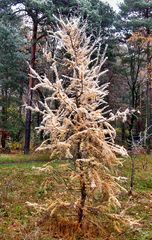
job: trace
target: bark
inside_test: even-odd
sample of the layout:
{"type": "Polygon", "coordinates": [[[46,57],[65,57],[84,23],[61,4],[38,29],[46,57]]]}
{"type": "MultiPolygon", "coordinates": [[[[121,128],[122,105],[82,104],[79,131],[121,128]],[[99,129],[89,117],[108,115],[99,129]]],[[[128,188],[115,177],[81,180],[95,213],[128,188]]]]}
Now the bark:
{"type": "MultiPolygon", "coordinates": [[[[152,132],[151,131],[152,119],[151,121],[152,113],[151,115],[152,110],[151,109],[152,97],[152,93],[151,78],[152,74],[151,57],[150,46],[150,42],[148,42],[147,45],[147,90],[146,94],[147,92],[146,101],[146,125],[147,133],[146,140],[147,150],[147,154],[150,154],[151,146],[151,137],[149,136],[152,132]]],[[[150,34],[150,30],[148,27],[147,32],[147,38],[150,34]]],[[[147,14],[147,19],[148,17],[148,12],[147,14]]]]}
{"type": "Polygon", "coordinates": [[[6,146],[6,139],[4,134],[2,133],[1,141],[1,145],[4,150],[6,146]]]}
{"type": "MultiPolygon", "coordinates": [[[[41,101],[42,102],[44,103],[45,101],[43,94],[38,88],[37,90],[37,94],[41,101]]],[[[39,127],[42,121],[42,117],[40,113],[37,113],[37,127],[39,127]]],[[[42,142],[44,140],[43,137],[43,131],[41,131],[39,137],[40,135],[40,141],[42,142]]]]}
{"type": "Polygon", "coordinates": [[[2,100],[3,104],[2,105],[2,109],[1,114],[2,112],[2,118],[1,116],[2,120],[2,126],[5,127],[5,124],[7,121],[6,107],[5,104],[6,106],[6,101],[4,91],[2,88],[2,100]]]}
{"type": "Polygon", "coordinates": [[[80,171],[81,169],[80,178],[80,190],[81,194],[80,199],[80,204],[78,212],[78,223],[80,227],[81,228],[82,228],[84,216],[84,208],[87,195],[86,188],[85,178],[83,170],[83,164],[81,161],[80,166],[80,171]]]}
{"type": "MultiPolygon", "coordinates": [[[[131,148],[133,143],[132,141],[133,141],[134,136],[133,131],[135,124],[135,123],[137,119],[132,113],[130,120],[129,127],[129,142],[130,140],[129,145],[130,149],[131,148]]],[[[137,107],[137,105],[135,99],[135,89],[136,91],[135,83],[132,88],[131,95],[131,107],[132,109],[136,109],[137,107]]],[[[138,79],[134,80],[134,76],[132,81],[138,81],[136,80],[138,79]]],[[[133,69],[132,70],[133,72],[133,69]]]]}
{"type": "MultiPolygon", "coordinates": [[[[81,229],[83,225],[84,213],[84,208],[87,195],[86,188],[86,184],[84,171],[83,167],[83,163],[81,160],[80,165],[80,192],[80,203],[78,211],[78,223],[81,229]]],[[[81,159],[82,157],[82,153],[80,151],[80,142],[79,142],[77,147],[78,147],[77,155],[77,159],[81,159]]]]}
{"type": "Polygon", "coordinates": [[[125,125],[122,121],[121,126],[121,139],[122,143],[125,143],[126,138],[125,129],[125,125]]]}
{"type": "Polygon", "coordinates": [[[8,137],[10,137],[10,136],[9,132],[6,131],[2,129],[1,131],[0,129],[1,141],[1,145],[4,150],[6,146],[6,139],[7,141],[8,137]]]}
{"type": "Polygon", "coordinates": [[[151,133],[151,127],[152,123],[151,118],[151,104],[152,98],[151,100],[152,95],[151,82],[151,71],[150,54],[150,47],[148,42],[147,47],[147,88],[146,109],[146,119],[147,135],[147,142],[146,140],[147,148],[147,154],[150,154],[151,146],[151,137],[149,136],[151,133]]]}
{"type": "Polygon", "coordinates": [[[129,195],[132,195],[133,193],[134,185],[135,171],[135,157],[133,156],[131,156],[131,173],[130,186],[129,195]]]}
{"type": "MultiPolygon", "coordinates": [[[[30,146],[31,130],[31,110],[27,109],[26,114],[25,131],[25,139],[24,150],[24,154],[28,154],[30,150],[30,146]]],[[[37,34],[38,26],[37,22],[34,22],[33,20],[33,31],[32,38],[31,55],[31,66],[34,70],[35,66],[36,52],[37,38],[37,34]]],[[[27,105],[30,106],[32,105],[32,102],[33,96],[31,88],[34,86],[34,80],[30,75],[29,79],[28,94],[28,96],[27,105]]]]}

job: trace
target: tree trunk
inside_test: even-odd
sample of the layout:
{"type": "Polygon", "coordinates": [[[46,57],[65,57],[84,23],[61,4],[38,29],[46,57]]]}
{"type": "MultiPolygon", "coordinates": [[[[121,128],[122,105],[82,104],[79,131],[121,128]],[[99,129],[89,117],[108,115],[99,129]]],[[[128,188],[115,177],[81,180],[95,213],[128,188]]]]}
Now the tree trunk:
{"type": "Polygon", "coordinates": [[[151,111],[151,106],[152,98],[151,100],[152,94],[151,77],[152,73],[151,72],[151,65],[150,48],[150,43],[148,43],[147,46],[147,90],[146,107],[146,117],[147,137],[146,135],[147,141],[146,140],[147,146],[147,154],[150,154],[151,144],[151,136],[150,136],[152,132],[151,130],[152,128],[151,111]]]}
{"type": "MultiPolygon", "coordinates": [[[[132,148],[134,139],[134,135],[133,132],[136,118],[132,113],[131,116],[129,127],[129,148],[132,148]]],[[[131,105],[132,109],[136,109],[137,107],[135,103],[135,89],[136,91],[135,84],[132,88],[131,95],[131,105]]],[[[133,79],[132,81],[134,81],[133,79]]]]}
{"type": "Polygon", "coordinates": [[[2,108],[1,112],[2,116],[1,115],[2,122],[2,126],[1,127],[5,129],[6,129],[7,125],[7,118],[8,118],[7,114],[8,116],[7,111],[8,102],[7,97],[7,91],[3,89],[2,90],[2,108]]]}
{"type": "MultiPolygon", "coordinates": [[[[24,154],[28,154],[30,150],[30,146],[31,128],[31,110],[27,108],[26,113],[25,131],[25,139],[24,150],[24,154]]],[[[31,55],[31,66],[34,70],[35,67],[36,51],[37,37],[37,33],[38,25],[37,23],[33,21],[33,31],[32,38],[31,55]]],[[[29,79],[28,94],[27,105],[30,106],[32,105],[32,100],[33,96],[31,88],[34,86],[34,79],[30,76],[29,75],[29,79]]]]}
{"type": "Polygon", "coordinates": [[[84,216],[84,208],[87,194],[86,191],[86,184],[84,175],[83,164],[84,163],[80,162],[80,172],[81,170],[80,177],[80,190],[81,194],[80,199],[80,204],[78,212],[78,223],[80,227],[81,228],[82,228],[84,216]]]}
{"type": "MultiPolygon", "coordinates": [[[[152,92],[151,79],[152,75],[151,70],[152,72],[151,60],[150,41],[151,40],[147,41],[147,86],[146,107],[146,120],[147,134],[146,138],[147,150],[147,154],[150,154],[151,144],[151,138],[150,136],[152,132],[151,131],[152,120],[151,119],[151,112],[152,92]]],[[[151,32],[149,27],[147,27],[146,31],[147,39],[150,36],[151,32]]],[[[145,15],[145,16],[148,20],[150,18],[149,13],[149,9],[147,8],[145,15]]]]}
{"type": "MultiPolygon", "coordinates": [[[[81,229],[83,225],[84,213],[84,208],[87,195],[86,188],[85,173],[84,175],[83,162],[81,161],[79,162],[80,178],[80,203],[78,211],[78,223],[81,229]]],[[[77,151],[77,159],[81,159],[83,157],[81,152],[80,151],[80,146],[81,142],[78,142],[77,151]]]]}
{"type": "Polygon", "coordinates": [[[6,145],[6,136],[4,132],[2,132],[1,143],[2,148],[5,149],[6,145]]]}
{"type": "Polygon", "coordinates": [[[130,189],[128,194],[131,195],[133,195],[134,184],[135,172],[135,158],[132,154],[131,159],[131,174],[130,185],[130,189]]]}
{"type": "Polygon", "coordinates": [[[121,139],[122,143],[125,143],[126,138],[125,129],[125,123],[123,121],[121,124],[121,139]]]}

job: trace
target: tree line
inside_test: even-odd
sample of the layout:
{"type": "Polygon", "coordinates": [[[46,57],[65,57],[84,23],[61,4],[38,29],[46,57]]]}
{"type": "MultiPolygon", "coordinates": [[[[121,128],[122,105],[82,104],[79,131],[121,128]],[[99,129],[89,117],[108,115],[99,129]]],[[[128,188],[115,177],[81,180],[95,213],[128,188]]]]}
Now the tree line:
{"type": "MultiPolygon", "coordinates": [[[[88,0],[84,1],[78,0],[61,0],[57,1],[51,0],[42,1],[38,0],[8,0],[0,2],[0,39],[1,39],[0,52],[0,127],[10,132],[11,136],[14,141],[23,142],[24,148],[24,153],[29,153],[31,142],[36,144],[44,138],[43,133],[40,135],[40,139],[35,138],[35,127],[38,127],[41,121],[41,116],[39,113],[31,114],[30,108],[26,110],[23,105],[31,106],[33,101],[39,103],[39,101],[43,102],[43,94],[39,89],[35,93],[30,89],[36,85],[36,79],[33,78],[29,69],[29,65],[41,75],[47,72],[47,76],[51,82],[55,81],[55,76],[49,67],[52,58],[55,54],[59,54],[64,57],[64,50],[56,51],[57,45],[55,39],[51,38],[51,32],[57,28],[57,23],[55,17],[61,15],[64,17],[79,16],[83,19],[84,25],[87,20],[88,25],[87,32],[88,35],[92,34],[92,44],[97,37],[101,36],[101,53],[107,44],[108,46],[106,53],[108,58],[104,67],[110,70],[101,81],[110,82],[109,89],[110,94],[107,100],[114,112],[117,108],[133,110],[125,123],[115,123],[116,130],[119,132],[120,138],[124,143],[139,140],[141,132],[143,135],[143,143],[147,147],[147,151],[150,152],[150,140],[152,120],[152,113],[151,109],[152,99],[151,81],[152,75],[152,32],[152,5],[151,1],[137,0],[136,1],[126,0],[120,5],[120,11],[117,15],[109,5],[98,0],[88,0]]],[[[69,70],[63,66],[62,72],[69,70]]]]}

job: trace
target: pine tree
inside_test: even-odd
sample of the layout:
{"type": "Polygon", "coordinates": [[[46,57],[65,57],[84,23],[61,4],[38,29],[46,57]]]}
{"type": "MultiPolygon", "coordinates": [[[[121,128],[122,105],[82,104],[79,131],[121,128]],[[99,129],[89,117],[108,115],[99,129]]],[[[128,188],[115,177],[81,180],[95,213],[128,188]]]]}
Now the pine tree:
{"type": "Polygon", "coordinates": [[[145,75],[144,71],[145,69],[145,38],[141,37],[139,33],[133,33],[131,37],[120,47],[118,46],[119,52],[118,50],[117,57],[119,57],[118,66],[118,70],[121,75],[122,75],[125,82],[128,86],[128,99],[127,97],[129,108],[132,109],[132,114],[129,118],[127,122],[129,133],[128,139],[129,141],[129,147],[131,147],[134,141],[134,139],[139,140],[139,134],[141,133],[140,120],[138,119],[141,114],[142,111],[143,113],[142,99],[145,92],[145,75]],[[139,124],[138,129],[137,131],[137,124],[139,124]],[[120,68],[120,64],[121,66],[121,71],[120,68]]]}
{"type": "MultiPolygon", "coordinates": [[[[46,33],[44,25],[46,24],[46,20],[48,17],[48,13],[50,13],[52,5],[52,1],[46,0],[48,1],[27,0],[7,0],[5,4],[1,2],[2,12],[2,16],[4,16],[11,20],[15,18],[20,18],[24,23],[24,19],[25,15],[29,20],[31,25],[32,31],[31,36],[32,34],[31,41],[31,47],[30,51],[31,55],[30,63],[33,69],[34,67],[35,69],[36,54],[36,50],[38,41],[44,36],[46,35],[46,33]],[[5,12],[7,9],[7,15],[5,12]]],[[[31,111],[27,110],[26,114],[25,129],[25,136],[24,153],[29,153],[30,145],[31,120],[31,111]]],[[[29,76],[28,89],[27,99],[28,105],[32,105],[32,98],[33,98],[31,89],[34,85],[34,82],[31,76],[29,76]]]]}
{"type": "Polygon", "coordinates": [[[10,132],[13,139],[15,135],[11,133],[17,132],[16,133],[17,136],[20,131],[22,127],[23,129],[23,124],[21,120],[20,112],[21,111],[16,111],[16,117],[20,119],[19,124],[16,129],[16,118],[14,119],[14,123],[11,125],[10,115],[9,115],[11,107],[15,107],[19,109],[22,104],[22,98],[23,88],[26,84],[22,83],[27,80],[26,79],[25,73],[27,69],[25,67],[25,54],[21,50],[24,44],[25,43],[20,31],[18,28],[21,26],[19,21],[17,19],[13,19],[11,24],[8,19],[3,17],[0,21],[0,37],[1,41],[0,50],[0,104],[1,108],[0,115],[0,127],[10,132]]]}
{"type": "MultiPolygon", "coordinates": [[[[145,102],[146,108],[146,114],[145,129],[147,129],[147,136],[150,136],[152,132],[151,127],[152,124],[151,119],[152,115],[151,110],[152,94],[151,90],[152,68],[152,15],[152,2],[149,0],[137,0],[133,1],[129,0],[125,0],[123,4],[121,4],[121,8],[120,6],[124,33],[127,31],[131,37],[132,32],[137,33],[138,38],[137,41],[141,40],[140,39],[144,40],[146,47],[145,45],[146,61],[146,65],[145,67],[147,72],[146,89],[146,98],[145,102]]],[[[147,137],[147,151],[149,154],[151,148],[150,137],[147,137]]]]}

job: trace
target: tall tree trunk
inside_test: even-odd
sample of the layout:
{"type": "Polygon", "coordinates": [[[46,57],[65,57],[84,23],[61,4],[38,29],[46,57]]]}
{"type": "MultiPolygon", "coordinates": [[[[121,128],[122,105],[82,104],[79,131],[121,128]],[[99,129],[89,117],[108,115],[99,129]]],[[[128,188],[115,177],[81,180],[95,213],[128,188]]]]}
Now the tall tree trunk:
{"type": "Polygon", "coordinates": [[[7,97],[6,90],[4,90],[3,87],[1,93],[2,91],[2,112],[1,110],[2,116],[1,115],[2,122],[2,128],[4,128],[5,129],[7,125],[7,97]]]}
{"type": "Polygon", "coordinates": [[[81,169],[80,178],[80,193],[81,191],[80,200],[80,205],[78,211],[78,223],[81,229],[83,225],[84,213],[84,209],[87,195],[86,188],[85,176],[84,175],[83,162],[81,162],[80,165],[80,171],[81,169]]]}
{"type": "MultiPolygon", "coordinates": [[[[78,210],[78,223],[81,229],[83,225],[84,213],[84,209],[87,195],[86,186],[85,174],[84,171],[85,171],[83,167],[83,161],[81,161],[79,162],[80,178],[80,202],[78,210]]],[[[80,158],[84,157],[80,150],[80,146],[81,142],[78,142],[77,149],[77,159],[82,159],[80,158]]]]}
{"type": "Polygon", "coordinates": [[[123,121],[121,124],[121,139],[122,143],[125,143],[126,138],[125,129],[125,123],[123,121]]]}
{"type": "MultiPolygon", "coordinates": [[[[25,139],[24,150],[24,154],[28,154],[30,150],[30,146],[31,130],[31,110],[27,108],[26,113],[25,131],[25,139]]],[[[38,26],[37,22],[34,22],[33,20],[33,29],[32,38],[31,55],[31,66],[34,70],[35,66],[36,52],[37,38],[37,34],[38,26]]],[[[29,77],[28,95],[27,104],[29,106],[33,105],[32,104],[32,100],[33,96],[31,88],[33,87],[34,83],[34,79],[30,76],[29,77]]]]}
{"type": "Polygon", "coordinates": [[[148,155],[150,153],[151,145],[151,138],[150,136],[152,132],[151,129],[152,129],[151,110],[152,94],[151,77],[151,70],[150,53],[150,47],[148,43],[147,50],[147,90],[146,107],[146,117],[147,133],[147,137],[146,135],[147,139],[147,151],[148,155]]]}
{"type": "MultiPolygon", "coordinates": [[[[37,89],[37,93],[39,98],[40,98],[41,102],[45,103],[43,102],[45,102],[43,94],[40,90],[41,89],[37,89]]],[[[42,119],[42,115],[39,113],[37,113],[37,127],[39,127],[41,123],[42,119]]],[[[44,138],[43,137],[43,133],[44,133],[42,129],[39,136],[41,137],[39,138],[41,142],[42,142],[44,138]]]]}
{"type": "MultiPolygon", "coordinates": [[[[150,154],[151,144],[151,138],[150,136],[152,132],[152,127],[151,112],[152,94],[152,85],[151,81],[152,73],[151,54],[150,47],[151,44],[149,40],[147,42],[147,90],[146,95],[147,93],[146,100],[146,122],[147,134],[146,138],[147,150],[147,154],[150,154]]],[[[146,31],[147,37],[147,38],[149,37],[151,33],[150,32],[150,28],[147,27],[146,31]]],[[[149,16],[149,9],[147,9],[145,18],[146,17],[148,20],[149,16]]]]}
{"type": "MultiPolygon", "coordinates": [[[[132,115],[131,113],[131,117],[129,127],[129,148],[132,148],[133,144],[134,137],[133,132],[136,118],[133,113],[132,115]]],[[[135,100],[135,89],[136,91],[135,84],[132,88],[131,95],[131,107],[132,109],[136,109],[137,105],[136,107],[135,100]]],[[[134,81],[133,79],[132,81],[134,81]]]]}
{"type": "Polygon", "coordinates": [[[135,174],[135,157],[132,153],[131,158],[131,174],[130,185],[130,189],[128,193],[129,195],[133,195],[134,184],[135,174]]]}

